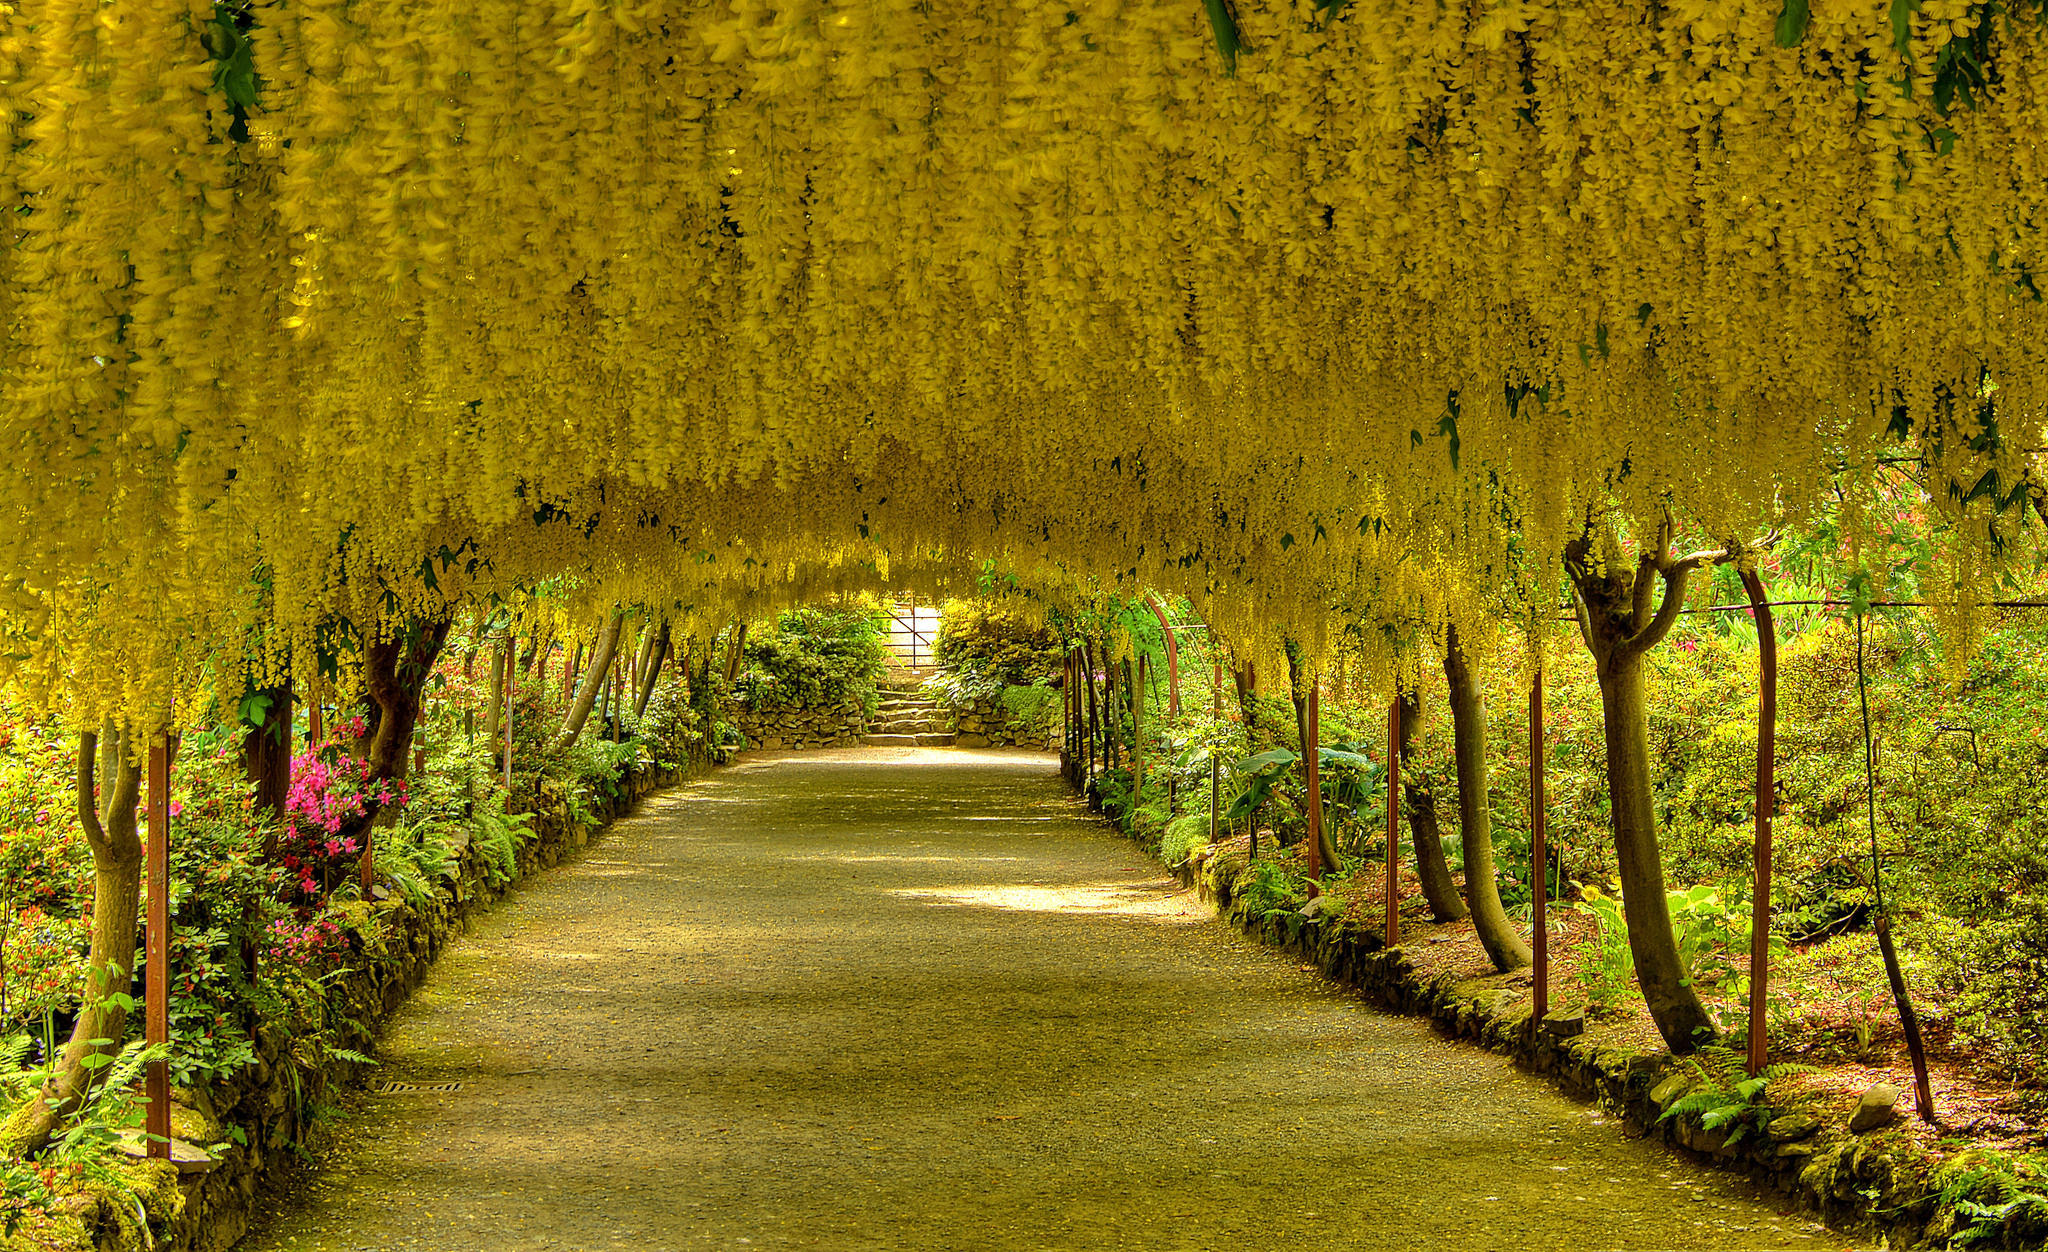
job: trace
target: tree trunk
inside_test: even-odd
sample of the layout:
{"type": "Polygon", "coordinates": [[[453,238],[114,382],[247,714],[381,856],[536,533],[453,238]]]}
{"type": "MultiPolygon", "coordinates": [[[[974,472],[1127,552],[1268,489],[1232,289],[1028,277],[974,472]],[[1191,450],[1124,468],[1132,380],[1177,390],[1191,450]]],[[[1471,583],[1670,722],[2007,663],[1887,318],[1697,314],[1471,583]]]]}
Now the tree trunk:
{"type": "Polygon", "coordinates": [[[671,626],[669,620],[664,618],[644,666],[639,689],[634,705],[635,717],[644,716],[656,686],[662,666],[670,651],[671,643],[671,626]]]}
{"type": "Polygon", "coordinates": [[[1458,921],[1469,914],[1460,896],[1444,855],[1436,797],[1425,783],[1408,781],[1408,768],[1422,716],[1421,692],[1405,688],[1400,694],[1399,773],[1402,796],[1415,853],[1419,880],[1436,922],[1458,921]]]}
{"type": "MultiPolygon", "coordinates": [[[[261,693],[270,698],[261,721],[248,724],[243,740],[242,754],[245,777],[254,785],[254,800],[258,812],[267,815],[272,822],[281,824],[290,783],[292,747],[293,685],[288,681],[281,685],[263,689],[261,693]]],[[[274,836],[266,841],[266,857],[274,848],[274,836]]]]}
{"type": "Polygon", "coordinates": [[[643,625],[630,668],[631,689],[634,693],[636,707],[638,702],[637,694],[652,663],[652,654],[659,636],[656,624],[650,619],[643,625]]]}
{"type": "Polygon", "coordinates": [[[117,744],[113,777],[104,806],[104,822],[94,804],[94,769],[98,735],[81,733],[76,773],[78,814],[92,854],[95,882],[89,962],[80,1015],[45,1088],[18,1108],[0,1129],[0,1153],[26,1157],[45,1149],[65,1117],[79,1111],[104,1065],[87,1065],[88,1057],[118,1054],[126,1028],[126,1010],[118,999],[129,994],[135,970],[143,852],[137,829],[136,810],[142,772],[128,741],[117,744]]]}
{"type": "Polygon", "coordinates": [[[1454,626],[1446,632],[1444,666],[1449,685],[1449,701],[1453,722],[1466,898],[1478,937],[1497,969],[1503,972],[1530,964],[1532,953],[1510,923],[1499,897],[1491,834],[1486,752],[1486,715],[1483,700],[1472,675],[1454,626]]]}
{"type": "Polygon", "coordinates": [[[589,718],[603,684],[610,671],[612,659],[623,627],[623,615],[615,612],[599,638],[555,746],[559,749],[573,743],[581,734],[589,718]]]}
{"type": "Polygon", "coordinates": [[[1301,749],[1305,802],[1317,806],[1318,812],[1310,827],[1317,839],[1317,853],[1322,865],[1334,871],[1341,865],[1327,821],[1322,820],[1322,798],[1319,784],[1310,795],[1307,781],[1309,776],[1307,755],[1311,741],[1308,728],[1308,711],[1307,692],[1297,646],[1290,640],[1284,646],[1289,669],[1290,695],[1296,714],[1298,739],[1297,746],[1301,749]]]}
{"type": "Polygon", "coordinates": [[[1662,870],[1653,798],[1641,653],[1619,654],[1598,669],[1605,729],[1607,777],[1625,917],[1638,979],[1658,1029],[1674,1052],[1688,1052],[1713,1033],[1711,1021],[1692,986],[1677,951],[1662,870]]]}
{"type": "Polygon", "coordinates": [[[735,627],[730,640],[730,648],[727,659],[725,677],[728,687],[735,683],[744,666],[744,649],[748,631],[748,623],[740,622],[735,627]]]}
{"type": "Polygon", "coordinates": [[[1674,1053],[1688,1053],[1714,1038],[1713,1025],[1689,979],[1678,953],[1667,900],[1652,792],[1642,656],[1667,635],[1683,602],[1685,585],[1692,568],[1725,554],[1702,553],[1676,560],[1670,555],[1671,524],[1666,520],[1653,549],[1647,546],[1632,570],[1624,563],[1611,531],[1589,531],[1567,547],[1566,568],[1572,579],[1582,636],[1594,657],[1602,702],[1611,816],[1629,940],[1639,985],[1663,1039],[1674,1053]],[[1663,584],[1663,601],[1653,606],[1658,582],[1663,584]]]}
{"type": "Polygon", "coordinates": [[[506,649],[502,646],[492,647],[492,669],[487,706],[484,737],[487,743],[496,744],[501,723],[507,668],[506,649]]]}
{"type": "Polygon", "coordinates": [[[357,755],[366,762],[366,812],[352,832],[346,827],[342,834],[361,833],[367,853],[367,831],[382,815],[385,807],[375,798],[379,781],[402,780],[408,775],[413,735],[423,708],[423,691],[452,626],[452,616],[445,613],[432,619],[409,619],[401,629],[364,644],[362,666],[368,709],[365,735],[358,745],[357,755]]]}
{"type": "Polygon", "coordinates": [[[1256,671],[1253,663],[1248,661],[1232,668],[1232,674],[1242,722],[1249,737],[1256,725],[1256,700],[1257,684],[1256,671]]]}

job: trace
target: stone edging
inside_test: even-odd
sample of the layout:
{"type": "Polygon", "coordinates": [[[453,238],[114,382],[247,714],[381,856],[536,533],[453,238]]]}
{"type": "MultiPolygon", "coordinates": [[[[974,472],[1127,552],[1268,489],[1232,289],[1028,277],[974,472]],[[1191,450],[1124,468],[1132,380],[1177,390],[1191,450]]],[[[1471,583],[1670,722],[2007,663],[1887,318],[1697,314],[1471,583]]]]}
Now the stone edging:
{"type": "MultiPolygon", "coordinates": [[[[258,1027],[255,1040],[256,1062],[208,1089],[178,1092],[173,1114],[174,1138],[196,1144],[220,1143],[233,1126],[248,1140],[246,1146],[229,1146],[207,1172],[185,1172],[175,1183],[143,1190],[155,1252],[225,1252],[246,1233],[259,1187],[292,1163],[312,1107],[362,1078],[367,1067],[336,1058],[327,1067],[294,1078],[285,1054],[291,1042],[275,1029],[258,1027]]],[[[646,794],[680,781],[693,771],[649,769],[626,774],[624,795],[598,804],[596,828],[577,823],[562,800],[545,800],[533,817],[534,836],[520,848],[516,877],[499,887],[490,882],[482,856],[472,847],[460,849],[457,878],[423,908],[397,897],[376,903],[381,943],[359,956],[339,987],[345,1014],[368,1029],[348,1044],[366,1049],[385,1023],[425,978],[446,942],[465,931],[468,919],[538,871],[553,866],[633,808],[646,794]]],[[[127,1252],[135,1247],[136,1216],[102,1195],[71,1209],[91,1241],[73,1246],[98,1252],[127,1252]]],[[[170,1182],[170,1167],[158,1166],[164,1183],[170,1182]]]]}

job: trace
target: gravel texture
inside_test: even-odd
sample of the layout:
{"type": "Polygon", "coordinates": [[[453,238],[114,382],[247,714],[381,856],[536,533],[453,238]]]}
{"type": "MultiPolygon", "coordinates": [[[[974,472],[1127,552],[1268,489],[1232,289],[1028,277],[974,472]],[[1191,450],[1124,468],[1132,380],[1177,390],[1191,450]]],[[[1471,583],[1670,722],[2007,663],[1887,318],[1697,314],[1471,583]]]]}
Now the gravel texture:
{"type": "Polygon", "coordinates": [[[326,1160],[240,1245],[246,1249],[710,1249],[792,1246],[847,1249],[1557,1248],[1837,1248],[1843,1243],[1749,1188],[1642,1143],[1490,1054],[1439,1039],[1418,1022],[1386,1015],[1227,928],[1077,803],[1043,754],[925,749],[857,749],[754,759],[650,800],[572,864],[541,875],[477,922],[390,1027],[378,1081],[464,1084],[453,1094],[365,1095],[350,1104],[326,1160]]]}

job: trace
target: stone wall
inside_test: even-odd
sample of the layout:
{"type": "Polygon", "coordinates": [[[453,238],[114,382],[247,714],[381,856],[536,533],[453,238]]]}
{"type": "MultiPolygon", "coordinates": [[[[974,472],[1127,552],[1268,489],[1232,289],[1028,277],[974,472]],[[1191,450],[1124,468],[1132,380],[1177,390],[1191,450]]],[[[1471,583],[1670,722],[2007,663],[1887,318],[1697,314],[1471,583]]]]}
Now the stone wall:
{"type": "Polygon", "coordinates": [[[962,747],[1019,747],[1057,751],[1060,746],[1060,728],[1056,720],[1048,727],[1013,718],[999,698],[978,698],[965,701],[954,708],[956,745],[962,747]]]}
{"type": "MultiPolygon", "coordinates": [[[[298,1159],[315,1107],[332,1103],[336,1089],[359,1081],[365,1067],[339,1059],[310,1073],[285,1059],[292,1041],[275,1027],[258,1027],[255,1042],[256,1062],[209,1088],[174,1091],[173,1130],[179,1165],[144,1163],[138,1167],[147,1181],[140,1191],[151,1229],[145,1238],[131,1209],[108,1196],[82,1195],[66,1202],[72,1241],[36,1246],[66,1252],[126,1252],[147,1247],[156,1252],[224,1252],[245,1234],[258,1187],[298,1159]],[[211,1163],[188,1146],[220,1144],[238,1134],[245,1144],[228,1144],[211,1163]]],[[[373,902],[378,939],[370,949],[354,957],[340,984],[342,1013],[367,1029],[344,1043],[353,1051],[369,1052],[376,1031],[424,979],[445,943],[465,929],[469,916],[503,896],[515,883],[494,887],[478,850],[464,845],[459,852],[459,875],[433,900],[418,906],[398,897],[373,902]]],[[[518,861],[519,877],[556,865],[571,851],[585,845],[597,830],[575,822],[560,799],[543,798],[518,861]]],[[[601,803],[597,814],[606,825],[647,793],[680,780],[685,771],[647,770],[627,775],[623,800],[601,803]]]]}
{"type": "Polygon", "coordinates": [[[740,729],[752,748],[774,750],[846,747],[858,745],[866,728],[865,712],[859,705],[846,706],[760,710],[738,705],[729,710],[729,717],[740,729]]]}

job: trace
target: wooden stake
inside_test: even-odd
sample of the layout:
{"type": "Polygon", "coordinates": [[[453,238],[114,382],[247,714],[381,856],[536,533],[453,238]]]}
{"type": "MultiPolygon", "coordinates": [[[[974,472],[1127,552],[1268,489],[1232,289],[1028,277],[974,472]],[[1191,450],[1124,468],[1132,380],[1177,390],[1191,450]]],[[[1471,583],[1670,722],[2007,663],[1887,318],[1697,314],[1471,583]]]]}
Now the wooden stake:
{"type": "MultiPolygon", "coordinates": [[[[170,982],[168,955],[170,928],[168,849],[169,839],[170,746],[168,717],[163,732],[152,738],[149,749],[146,809],[149,841],[146,852],[147,908],[145,1041],[152,1048],[169,1044],[168,997],[170,982]]],[[[147,1157],[166,1160],[170,1159],[170,1094],[167,1060],[150,1061],[145,1075],[147,1157]]]]}

